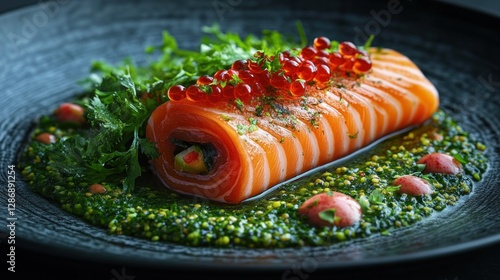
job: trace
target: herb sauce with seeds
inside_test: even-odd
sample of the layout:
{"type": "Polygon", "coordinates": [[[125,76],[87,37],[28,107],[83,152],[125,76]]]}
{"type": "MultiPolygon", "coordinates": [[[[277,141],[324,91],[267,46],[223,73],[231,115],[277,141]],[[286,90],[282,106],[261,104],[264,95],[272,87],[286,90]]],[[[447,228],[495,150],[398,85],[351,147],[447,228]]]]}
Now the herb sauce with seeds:
{"type": "MultiPolygon", "coordinates": [[[[66,177],[51,170],[49,155],[43,153],[46,144],[35,141],[29,142],[20,159],[23,176],[36,192],[57,202],[64,210],[81,218],[86,222],[105,229],[111,234],[124,234],[155,241],[170,242],[193,246],[213,246],[217,247],[238,246],[257,248],[312,246],[327,245],[356,238],[362,238],[375,234],[389,235],[398,228],[410,226],[460,202],[473,192],[476,181],[480,180],[487,168],[486,147],[473,139],[456,124],[451,117],[440,111],[436,113],[429,124],[383,142],[366,153],[351,159],[340,166],[335,165],[281,186],[265,196],[234,206],[224,205],[178,194],[165,188],[155,181],[153,174],[148,173],[142,176],[134,192],[127,194],[123,192],[120,182],[111,180],[100,183],[106,190],[94,193],[89,188],[93,183],[84,178],[66,177]],[[352,226],[342,228],[332,227],[317,228],[310,225],[297,215],[297,209],[306,199],[316,194],[330,191],[339,191],[356,199],[363,208],[361,221],[352,226]],[[421,167],[416,164],[419,158],[431,152],[441,152],[460,155],[467,162],[463,164],[463,172],[458,175],[421,174],[421,167]],[[426,178],[435,190],[432,194],[414,197],[398,193],[397,188],[390,185],[396,175],[415,174],[426,178]]],[[[33,136],[48,130],[58,138],[81,132],[75,129],[62,127],[57,122],[44,118],[33,132],[33,136]]]]}

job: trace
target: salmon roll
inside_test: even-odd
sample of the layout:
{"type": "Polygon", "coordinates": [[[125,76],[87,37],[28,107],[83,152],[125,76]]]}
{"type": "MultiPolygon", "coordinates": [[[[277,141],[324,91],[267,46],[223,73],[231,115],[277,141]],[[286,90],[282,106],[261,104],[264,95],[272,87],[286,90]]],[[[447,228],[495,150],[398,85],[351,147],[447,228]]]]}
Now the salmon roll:
{"type": "MultiPolygon", "coordinates": [[[[382,48],[371,48],[364,51],[358,50],[353,54],[346,51],[331,52],[319,59],[279,55],[280,67],[274,69],[260,60],[248,60],[238,66],[215,73],[209,84],[172,87],[169,91],[170,100],[157,107],[150,117],[146,129],[147,138],[156,144],[160,155],[151,161],[152,169],[165,186],[178,192],[228,204],[237,204],[248,198],[258,195],[279,183],[348,155],[382,137],[405,128],[422,124],[435,113],[439,105],[439,92],[410,58],[394,50],[382,48]],[[254,78],[245,80],[245,75],[254,78]],[[336,63],[343,58],[343,64],[336,63]]],[[[278,57],[265,56],[271,66],[278,57]]]]}

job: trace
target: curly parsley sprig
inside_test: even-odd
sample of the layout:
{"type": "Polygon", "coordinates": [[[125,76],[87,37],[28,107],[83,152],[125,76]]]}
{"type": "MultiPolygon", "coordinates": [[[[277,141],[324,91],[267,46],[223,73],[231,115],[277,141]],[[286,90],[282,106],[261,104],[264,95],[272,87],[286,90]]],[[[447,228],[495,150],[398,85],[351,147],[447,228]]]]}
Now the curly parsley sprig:
{"type": "Polygon", "coordinates": [[[81,133],[72,135],[66,139],[62,139],[53,146],[50,155],[53,167],[68,174],[79,176],[83,176],[87,179],[99,182],[112,177],[121,178],[124,192],[131,192],[135,186],[135,181],[142,173],[144,168],[140,164],[141,153],[151,159],[158,156],[155,145],[144,138],[143,127],[150,114],[149,102],[141,102],[137,95],[135,84],[129,73],[117,73],[113,72],[104,77],[103,81],[95,90],[87,105],[87,116],[90,127],[81,133]]]}

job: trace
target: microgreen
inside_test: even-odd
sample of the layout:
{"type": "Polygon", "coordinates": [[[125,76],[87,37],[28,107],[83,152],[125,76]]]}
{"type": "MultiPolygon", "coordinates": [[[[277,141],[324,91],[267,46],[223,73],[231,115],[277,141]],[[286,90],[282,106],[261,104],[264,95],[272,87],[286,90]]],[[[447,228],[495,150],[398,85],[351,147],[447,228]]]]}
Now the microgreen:
{"type": "Polygon", "coordinates": [[[329,208],[318,213],[318,217],[322,220],[326,221],[332,224],[340,219],[340,218],[335,215],[335,209],[331,208],[329,208]]]}

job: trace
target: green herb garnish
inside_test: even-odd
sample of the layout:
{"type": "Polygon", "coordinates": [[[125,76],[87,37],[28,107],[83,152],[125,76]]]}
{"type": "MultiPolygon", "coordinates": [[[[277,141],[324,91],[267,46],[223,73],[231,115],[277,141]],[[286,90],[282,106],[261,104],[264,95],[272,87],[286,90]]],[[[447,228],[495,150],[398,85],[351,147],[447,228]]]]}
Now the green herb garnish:
{"type": "Polygon", "coordinates": [[[326,221],[332,224],[336,221],[340,220],[338,219],[340,218],[335,215],[335,209],[331,208],[329,208],[318,213],[318,217],[322,220],[326,221]]]}

